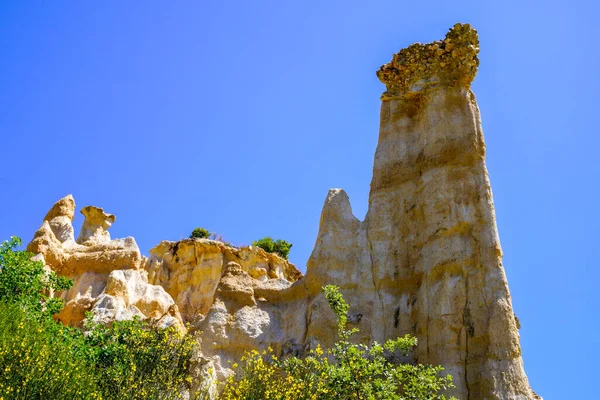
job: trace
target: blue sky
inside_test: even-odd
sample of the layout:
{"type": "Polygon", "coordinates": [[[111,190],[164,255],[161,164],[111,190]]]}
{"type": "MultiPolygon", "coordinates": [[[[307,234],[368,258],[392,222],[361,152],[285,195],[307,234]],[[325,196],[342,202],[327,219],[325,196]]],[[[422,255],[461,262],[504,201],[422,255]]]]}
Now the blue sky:
{"type": "MultiPolygon", "coordinates": [[[[365,2],[338,1],[168,2],[161,1],[35,2],[5,0],[0,3],[0,134],[3,152],[0,158],[0,239],[16,234],[28,242],[49,208],[59,198],[72,192],[79,207],[94,203],[117,215],[112,237],[134,236],[144,253],[164,239],[176,240],[187,236],[196,225],[215,231],[234,244],[246,244],[267,234],[294,243],[290,257],[302,270],[314,244],[322,204],[329,188],[342,187],[349,193],[356,216],[364,218],[378,129],[380,85],[374,72],[403,46],[442,38],[455,22],[469,22],[480,32],[481,66],[473,87],[479,103],[488,150],[488,166],[494,194],[505,265],[516,313],[522,322],[521,335],[525,366],[533,388],[546,399],[592,399],[599,351],[599,250],[598,182],[599,49],[596,42],[599,7],[593,2],[516,1],[488,2],[477,1],[365,2]]],[[[79,215],[75,222],[77,231],[83,219],[79,215]]]]}

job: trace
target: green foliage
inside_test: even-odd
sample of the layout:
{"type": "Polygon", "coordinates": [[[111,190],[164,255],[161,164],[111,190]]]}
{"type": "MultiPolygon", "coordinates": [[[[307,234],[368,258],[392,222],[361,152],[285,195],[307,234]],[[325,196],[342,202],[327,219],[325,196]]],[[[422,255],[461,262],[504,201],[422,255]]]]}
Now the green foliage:
{"type": "Polygon", "coordinates": [[[349,308],[349,306],[339,291],[339,287],[332,285],[328,285],[322,288],[326,298],[330,307],[336,315],[338,319],[338,333],[341,340],[346,340],[354,333],[358,332],[357,327],[349,331],[346,330],[347,319],[347,315],[349,308]]]}
{"type": "Polygon", "coordinates": [[[2,300],[0,304],[0,396],[4,399],[55,399],[59,400],[84,399],[99,399],[103,397],[97,387],[95,377],[90,371],[91,366],[81,352],[83,345],[83,335],[74,330],[63,327],[47,317],[33,316],[31,310],[24,308],[19,304],[2,300]]]}
{"type": "Polygon", "coordinates": [[[69,289],[73,282],[63,277],[59,277],[53,272],[45,271],[43,263],[39,261],[30,261],[34,254],[24,251],[15,251],[22,241],[17,237],[13,237],[8,241],[4,241],[0,246],[0,301],[17,304],[27,308],[32,313],[52,315],[60,311],[63,305],[60,299],[48,297],[50,292],[69,289]]]}
{"type": "Polygon", "coordinates": [[[190,238],[196,238],[203,239],[208,238],[212,235],[211,234],[207,229],[199,227],[196,227],[192,232],[189,237],[190,238]]]}
{"type": "Polygon", "coordinates": [[[85,338],[85,356],[95,368],[97,383],[105,399],[181,399],[179,388],[192,383],[189,374],[189,364],[196,341],[194,335],[183,335],[173,327],[162,329],[152,328],[138,319],[114,322],[111,327],[92,322],[90,314],[86,321],[87,336],[85,338]]]}
{"type": "Polygon", "coordinates": [[[72,282],[44,270],[43,263],[30,261],[32,254],[15,249],[21,243],[17,237],[0,244],[0,399],[181,399],[180,390],[190,386],[190,361],[197,339],[194,335],[183,335],[172,328],[158,329],[138,320],[115,322],[110,327],[92,322],[89,317],[86,321],[86,335],[77,329],[66,327],[54,321],[52,315],[61,310],[62,302],[47,295],[52,290],[66,290],[72,282]]]}
{"type": "Polygon", "coordinates": [[[256,241],[252,242],[252,245],[259,247],[266,251],[270,253],[275,253],[288,260],[288,257],[292,244],[284,240],[280,239],[274,240],[269,236],[263,238],[256,241]]]}
{"type": "Polygon", "coordinates": [[[398,354],[407,355],[417,344],[417,340],[409,335],[388,341],[382,345],[375,342],[370,346],[352,343],[347,340],[357,329],[346,330],[348,306],[336,286],[329,285],[323,288],[330,306],[338,318],[338,331],[340,339],[333,348],[324,352],[319,346],[304,358],[292,357],[281,360],[274,355],[271,349],[262,353],[252,351],[242,358],[240,364],[233,364],[235,375],[228,380],[223,393],[223,399],[228,400],[238,399],[317,400],[383,399],[390,400],[443,400],[447,398],[440,392],[453,387],[451,376],[439,377],[443,367],[397,363],[393,361],[398,354]]]}

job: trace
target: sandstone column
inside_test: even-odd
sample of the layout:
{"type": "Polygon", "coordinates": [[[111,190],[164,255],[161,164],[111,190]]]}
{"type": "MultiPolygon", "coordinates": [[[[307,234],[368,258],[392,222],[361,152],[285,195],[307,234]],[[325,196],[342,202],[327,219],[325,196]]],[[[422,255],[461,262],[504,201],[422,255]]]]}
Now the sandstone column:
{"type": "Polygon", "coordinates": [[[478,106],[469,86],[477,71],[479,45],[477,32],[468,25],[456,24],[447,34],[445,40],[426,44],[414,44],[394,55],[391,62],[381,67],[377,74],[387,89],[382,98],[380,130],[374,165],[366,224],[367,239],[372,262],[373,279],[380,301],[373,332],[373,339],[382,340],[410,332],[419,338],[416,360],[421,363],[443,364],[454,377],[457,396],[462,399],[533,399],[522,364],[518,332],[502,261],[502,253],[497,231],[491,189],[485,164],[485,148],[478,106]]]}

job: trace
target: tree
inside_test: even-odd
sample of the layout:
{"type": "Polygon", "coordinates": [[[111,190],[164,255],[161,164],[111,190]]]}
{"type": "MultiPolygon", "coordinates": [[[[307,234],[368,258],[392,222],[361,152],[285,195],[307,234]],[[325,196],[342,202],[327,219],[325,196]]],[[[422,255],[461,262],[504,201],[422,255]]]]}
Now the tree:
{"type": "Polygon", "coordinates": [[[49,297],[49,294],[55,291],[66,290],[72,286],[72,280],[57,276],[54,272],[45,270],[42,261],[32,261],[33,254],[26,251],[17,251],[16,249],[21,243],[21,239],[13,236],[10,240],[4,241],[0,246],[0,300],[8,303],[19,304],[31,313],[53,315],[59,312],[64,304],[61,299],[49,297]]]}
{"type": "Polygon", "coordinates": [[[288,260],[288,257],[292,244],[286,241],[281,239],[273,240],[274,239],[268,236],[263,238],[256,241],[252,242],[252,245],[259,247],[266,251],[270,253],[275,253],[288,260]]]}
{"type": "Polygon", "coordinates": [[[211,234],[207,229],[199,227],[196,227],[192,232],[189,237],[189,238],[193,239],[194,238],[202,239],[209,238],[211,234]]]}

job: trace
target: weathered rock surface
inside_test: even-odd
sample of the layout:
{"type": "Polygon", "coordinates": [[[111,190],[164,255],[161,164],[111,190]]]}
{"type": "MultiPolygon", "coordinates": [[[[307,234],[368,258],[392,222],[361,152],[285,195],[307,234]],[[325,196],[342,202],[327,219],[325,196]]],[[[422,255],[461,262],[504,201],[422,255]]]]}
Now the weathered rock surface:
{"type": "Polygon", "coordinates": [[[81,212],[85,217],[84,223],[76,243],[88,245],[92,243],[106,243],[110,242],[110,235],[108,231],[111,225],[115,222],[116,218],[114,215],[105,213],[103,209],[95,206],[87,206],[82,209],[81,212]]]}
{"type": "Polygon", "coordinates": [[[75,202],[70,194],[57,202],[48,213],[27,250],[37,254],[50,269],[73,280],[73,287],[60,295],[65,301],[65,307],[56,318],[67,325],[79,326],[84,318],[84,313],[91,310],[95,320],[106,323],[116,320],[130,319],[136,316],[153,319],[159,326],[174,326],[184,329],[182,320],[174,301],[162,287],[148,284],[147,272],[141,268],[145,262],[133,237],[111,240],[107,230],[115,219],[114,215],[107,214],[100,208],[91,206],[83,208],[82,213],[86,217],[76,243],[72,223],[75,210],[75,202]]]}
{"type": "Polygon", "coordinates": [[[252,246],[239,248],[230,246],[218,241],[206,239],[186,239],[176,242],[164,241],[149,251],[151,256],[145,266],[149,274],[149,281],[154,284],[162,286],[173,298],[179,307],[185,322],[192,322],[206,315],[213,303],[219,283],[225,277],[225,266],[231,262],[237,263],[253,282],[268,282],[272,280],[281,280],[289,284],[299,279],[302,275],[295,266],[276,254],[268,253],[260,248],[252,246]]]}
{"type": "Polygon", "coordinates": [[[469,87],[477,69],[479,44],[476,31],[469,26],[456,24],[443,42],[426,45],[414,45],[396,55],[393,61],[380,69],[378,76],[388,88],[382,99],[380,133],[375,159],[368,211],[364,224],[371,261],[372,276],[379,302],[375,302],[374,323],[371,328],[372,339],[379,340],[409,332],[420,338],[415,359],[421,363],[442,364],[454,376],[457,397],[479,399],[532,399],[533,395],[523,368],[518,332],[502,262],[502,253],[497,230],[491,189],[485,164],[485,147],[479,111],[475,98],[469,87]],[[412,65],[426,66],[425,71],[413,72],[412,65]]]}
{"type": "Polygon", "coordinates": [[[468,25],[455,24],[444,40],[426,44],[414,44],[394,55],[376,74],[387,87],[382,96],[380,127],[366,218],[363,222],[354,217],[348,197],[342,189],[330,189],[323,208],[317,240],[304,276],[288,261],[253,247],[235,248],[213,240],[188,239],[177,242],[164,241],[150,251],[150,259],[142,257],[133,238],[111,240],[107,230],[116,218],[97,207],[84,207],[85,222],[76,243],[72,226],[75,204],[70,195],[55,203],[27,249],[41,255],[52,270],[75,279],[73,288],[63,295],[68,305],[59,317],[66,324],[78,325],[87,309],[92,311],[97,319],[104,322],[140,315],[169,325],[189,322],[192,330],[201,330],[204,355],[197,374],[215,374],[220,381],[231,373],[228,362],[238,360],[246,350],[272,348],[279,354],[301,354],[318,343],[330,346],[336,339],[336,321],[320,289],[327,284],[338,285],[350,305],[349,324],[361,330],[354,339],[362,342],[383,341],[410,333],[420,340],[412,358],[414,362],[443,365],[454,378],[456,389],[450,393],[461,399],[536,399],[523,369],[518,331],[502,261],[491,189],[485,164],[485,146],[478,107],[470,85],[477,71],[479,45],[477,32],[468,25]]]}

